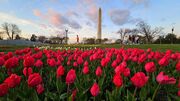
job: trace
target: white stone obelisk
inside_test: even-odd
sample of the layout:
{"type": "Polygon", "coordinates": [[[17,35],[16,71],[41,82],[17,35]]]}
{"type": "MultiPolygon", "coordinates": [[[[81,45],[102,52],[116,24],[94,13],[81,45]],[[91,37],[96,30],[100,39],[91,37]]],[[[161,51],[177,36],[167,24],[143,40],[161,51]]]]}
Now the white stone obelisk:
{"type": "Polygon", "coordinates": [[[101,8],[99,8],[98,15],[98,25],[97,29],[98,27],[97,32],[97,39],[100,40],[101,40],[101,29],[102,17],[101,19],[102,15],[101,8]]]}

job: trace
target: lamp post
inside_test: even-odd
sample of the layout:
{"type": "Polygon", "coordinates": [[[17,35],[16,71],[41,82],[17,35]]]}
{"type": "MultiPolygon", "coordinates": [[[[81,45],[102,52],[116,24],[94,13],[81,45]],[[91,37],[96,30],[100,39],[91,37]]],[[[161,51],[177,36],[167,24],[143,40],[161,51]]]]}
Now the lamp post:
{"type": "MultiPolygon", "coordinates": [[[[172,36],[174,31],[174,26],[172,29],[172,36]]],[[[171,44],[173,44],[173,40],[171,36],[171,44]]]]}
{"type": "Polygon", "coordinates": [[[161,45],[161,35],[159,36],[160,42],[161,45]]]}
{"type": "Polygon", "coordinates": [[[68,44],[68,29],[65,29],[66,35],[66,44],[68,44]]]}

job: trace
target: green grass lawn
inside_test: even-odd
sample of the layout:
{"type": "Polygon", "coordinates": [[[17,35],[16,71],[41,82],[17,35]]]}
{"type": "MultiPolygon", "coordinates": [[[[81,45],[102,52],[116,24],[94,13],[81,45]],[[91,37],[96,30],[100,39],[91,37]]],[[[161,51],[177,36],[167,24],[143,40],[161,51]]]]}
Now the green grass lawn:
{"type": "MultiPolygon", "coordinates": [[[[152,50],[157,51],[157,50],[160,51],[167,51],[165,50],[170,49],[174,51],[180,51],[180,44],[160,44],[162,45],[158,44],[142,44],[140,45],[125,45],[125,48],[139,48],[143,49],[152,48],[152,50]]],[[[88,48],[92,47],[103,48],[118,48],[123,47],[119,44],[111,44],[107,45],[103,44],[87,45],[80,44],[76,45],[78,44],[74,45],[61,45],[55,44],[57,45],[49,45],[52,47],[65,47],[80,48],[88,48]]],[[[4,52],[13,51],[17,49],[22,49],[26,47],[29,47],[27,46],[0,46],[0,52],[4,52]]]]}
{"type": "MultiPolygon", "coordinates": [[[[145,49],[152,48],[152,50],[157,51],[155,50],[163,51],[167,51],[165,50],[170,49],[174,51],[180,51],[180,44],[160,44],[162,45],[158,44],[141,44],[139,45],[125,45],[125,48],[138,48],[145,49]]],[[[83,47],[87,48],[91,47],[106,48],[118,48],[123,47],[119,44],[107,44],[109,45],[105,44],[107,45],[103,44],[89,45],[78,44],[80,45],[50,45],[53,47],[58,47],[56,46],[63,47],[70,47],[77,48],[75,47],[80,48],[85,48],[83,47]]]]}
{"type": "Polygon", "coordinates": [[[6,45],[0,45],[0,52],[5,52],[14,51],[18,49],[22,49],[27,47],[29,46],[13,46],[9,45],[5,46],[6,45]]]}

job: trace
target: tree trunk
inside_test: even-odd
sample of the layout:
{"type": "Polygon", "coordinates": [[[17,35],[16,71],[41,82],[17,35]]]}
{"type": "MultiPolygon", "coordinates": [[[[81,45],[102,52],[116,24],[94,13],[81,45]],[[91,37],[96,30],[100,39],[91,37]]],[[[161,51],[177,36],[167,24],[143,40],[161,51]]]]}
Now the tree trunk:
{"type": "Polygon", "coordinates": [[[13,40],[13,33],[11,39],[13,40]]]}
{"type": "Polygon", "coordinates": [[[8,34],[9,39],[11,39],[10,34],[9,36],[9,31],[6,30],[7,36],[8,34]]]}

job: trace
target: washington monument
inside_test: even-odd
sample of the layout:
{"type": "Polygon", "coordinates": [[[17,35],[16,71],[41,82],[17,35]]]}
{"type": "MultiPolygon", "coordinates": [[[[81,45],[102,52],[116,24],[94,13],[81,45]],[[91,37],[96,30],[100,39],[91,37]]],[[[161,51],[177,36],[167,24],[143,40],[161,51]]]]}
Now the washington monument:
{"type": "Polygon", "coordinates": [[[97,36],[97,41],[98,39],[100,44],[101,41],[101,26],[102,20],[101,16],[102,18],[102,13],[101,8],[99,8],[98,15],[98,23],[97,36]]]}

